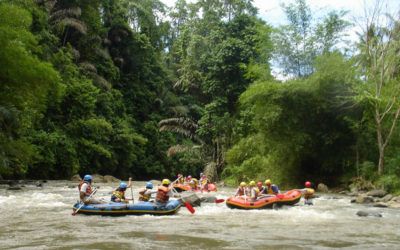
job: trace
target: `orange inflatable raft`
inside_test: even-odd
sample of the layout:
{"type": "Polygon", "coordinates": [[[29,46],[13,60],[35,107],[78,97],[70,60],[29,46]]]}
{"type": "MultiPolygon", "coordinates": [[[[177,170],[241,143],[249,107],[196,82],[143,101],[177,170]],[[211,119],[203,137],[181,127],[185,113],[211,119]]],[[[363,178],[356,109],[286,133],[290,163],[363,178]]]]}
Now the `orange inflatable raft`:
{"type": "Polygon", "coordinates": [[[260,198],[255,201],[251,201],[249,197],[238,196],[236,197],[231,197],[227,199],[226,204],[229,208],[245,209],[249,210],[250,209],[265,209],[272,208],[273,204],[288,205],[293,205],[299,202],[301,198],[302,194],[299,190],[291,190],[282,194],[274,195],[269,195],[260,198]]]}

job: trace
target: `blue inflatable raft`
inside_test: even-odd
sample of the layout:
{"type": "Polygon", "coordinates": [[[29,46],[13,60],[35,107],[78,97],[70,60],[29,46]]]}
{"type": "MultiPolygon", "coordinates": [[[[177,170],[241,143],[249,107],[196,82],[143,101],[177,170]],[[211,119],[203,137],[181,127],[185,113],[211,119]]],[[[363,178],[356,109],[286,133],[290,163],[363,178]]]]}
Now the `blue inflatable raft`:
{"type": "MultiPolygon", "coordinates": [[[[144,202],[140,201],[133,204],[118,203],[96,204],[91,204],[85,205],[80,208],[77,213],[89,215],[111,215],[115,216],[130,215],[142,215],[146,214],[155,215],[172,215],[178,212],[181,205],[180,201],[176,200],[171,200],[165,205],[158,205],[154,202],[144,202]]],[[[73,207],[74,212],[83,204],[81,203],[76,203],[73,207]]]]}

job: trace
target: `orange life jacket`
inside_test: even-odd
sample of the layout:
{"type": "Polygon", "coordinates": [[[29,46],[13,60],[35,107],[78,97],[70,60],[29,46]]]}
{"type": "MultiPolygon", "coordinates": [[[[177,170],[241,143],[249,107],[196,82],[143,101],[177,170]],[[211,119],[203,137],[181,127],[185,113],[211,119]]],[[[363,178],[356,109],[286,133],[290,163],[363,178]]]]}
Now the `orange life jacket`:
{"type": "Polygon", "coordinates": [[[161,203],[165,203],[168,202],[169,198],[168,193],[169,191],[167,187],[164,186],[160,186],[159,185],[158,190],[156,197],[156,201],[161,203]]]}
{"type": "MultiPolygon", "coordinates": [[[[88,184],[88,189],[87,187],[85,195],[89,196],[92,192],[92,190],[91,186],[87,181],[86,183],[88,184]]],[[[85,182],[86,181],[84,181],[82,180],[78,185],[78,189],[80,193],[81,187],[85,182]]]]}

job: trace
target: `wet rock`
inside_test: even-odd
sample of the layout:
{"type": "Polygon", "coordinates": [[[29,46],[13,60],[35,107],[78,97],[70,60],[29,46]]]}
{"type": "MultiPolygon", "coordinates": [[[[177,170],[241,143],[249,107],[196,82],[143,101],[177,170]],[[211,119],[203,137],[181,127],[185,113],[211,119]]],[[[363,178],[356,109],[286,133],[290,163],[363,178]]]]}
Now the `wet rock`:
{"type": "Polygon", "coordinates": [[[320,192],[326,193],[330,191],[329,190],[327,186],[328,185],[322,184],[324,183],[319,183],[317,187],[317,191],[320,192]]]}
{"type": "Polygon", "coordinates": [[[73,181],[74,181],[78,182],[82,180],[80,176],[81,175],[75,174],[77,175],[72,176],[70,180],[73,181]]]}
{"type": "Polygon", "coordinates": [[[36,185],[36,187],[43,187],[43,183],[41,182],[37,182],[36,185]]]}
{"type": "Polygon", "coordinates": [[[208,203],[213,203],[215,202],[217,198],[214,196],[204,196],[206,197],[202,197],[200,198],[201,202],[208,203]]]}
{"type": "Polygon", "coordinates": [[[373,207],[378,207],[385,208],[389,206],[387,203],[381,202],[380,202],[373,204],[373,207]]]}
{"type": "Polygon", "coordinates": [[[101,175],[97,174],[93,174],[92,176],[93,178],[93,182],[98,182],[103,183],[104,181],[104,177],[101,175]]]}
{"type": "Polygon", "coordinates": [[[119,182],[120,180],[115,177],[114,177],[110,175],[105,175],[103,178],[104,182],[108,183],[113,182],[119,182]]]}
{"type": "Polygon", "coordinates": [[[352,198],[350,202],[352,203],[356,203],[356,198],[353,198],[353,200],[352,198]]]}
{"type": "Polygon", "coordinates": [[[11,191],[21,190],[22,188],[22,187],[18,185],[14,185],[9,187],[8,186],[7,190],[13,190],[11,191]]]}
{"type": "Polygon", "coordinates": [[[376,197],[380,197],[380,198],[385,196],[388,193],[384,190],[372,190],[368,192],[367,193],[368,196],[376,197]]]}
{"type": "Polygon", "coordinates": [[[184,196],[180,199],[182,203],[183,202],[188,202],[194,207],[199,206],[201,205],[201,201],[200,197],[195,194],[192,194],[184,196]]]}
{"type": "Polygon", "coordinates": [[[355,203],[362,204],[364,204],[373,203],[374,201],[373,197],[371,197],[363,194],[361,195],[360,195],[356,198],[355,203]]]}
{"type": "Polygon", "coordinates": [[[369,216],[374,217],[382,217],[382,215],[380,213],[371,211],[365,211],[361,210],[356,213],[356,214],[361,217],[365,217],[369,216]]]}
{"type": "Polygon", "coordinates": [[[389,208],[400,208],[400,203],[398,202],[392,201],[390,201],[387,203],[389,208]]]}
{"type": "Polygon", "coordinates": [[[400,196],[395,196],[397,197],[393,197],[391,200],[391,201],[400,203],[400,196]]]}
{"type": "Polygon", "coordinates": [[[386,202],[390,201],[393,197],[393,195],[389,194],[386,195],[382,198],[379,200],[382,202],[386,202]]]}

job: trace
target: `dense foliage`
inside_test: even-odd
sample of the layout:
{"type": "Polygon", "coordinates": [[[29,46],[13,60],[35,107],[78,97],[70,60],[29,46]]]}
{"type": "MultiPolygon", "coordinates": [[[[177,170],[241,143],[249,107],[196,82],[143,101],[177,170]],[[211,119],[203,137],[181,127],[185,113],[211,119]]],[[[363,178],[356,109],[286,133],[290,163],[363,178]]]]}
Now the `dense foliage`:
{"type": "Polygon", "coordinates": [[[385,26],[379,23],[378,13],[368,20],[357,44],[343,43],[345,30],[352,24],[344,20],[346,13],[333,10],[317,17],[304,0],[282,6],[289,23],[273,28],[259,18],[251,0],[205,0],[193,1],[177,0],[174,8],[168,8],[159,0],[130,1],[124,0],[1,0],[0,5],[0,176],[4,178],[68,178],[74,174],[95,173],[138,178],[174,177],[178,172],[195,175],[204,170],[211,179],[223,179],[231,184],[246,180],[271,178],[280,185],[299,185],[307,179],[336,185],[349,182],[353,177],[366,179],[391,190],[400,190],[400,159],[397,154],[400,147],[398,120],[400,114],[399,93],[399,20],[391,17],[385,26]],[[271,75],[271,61],[279,68],[280,76],[290,80],[281,82],[271,75]]]}

